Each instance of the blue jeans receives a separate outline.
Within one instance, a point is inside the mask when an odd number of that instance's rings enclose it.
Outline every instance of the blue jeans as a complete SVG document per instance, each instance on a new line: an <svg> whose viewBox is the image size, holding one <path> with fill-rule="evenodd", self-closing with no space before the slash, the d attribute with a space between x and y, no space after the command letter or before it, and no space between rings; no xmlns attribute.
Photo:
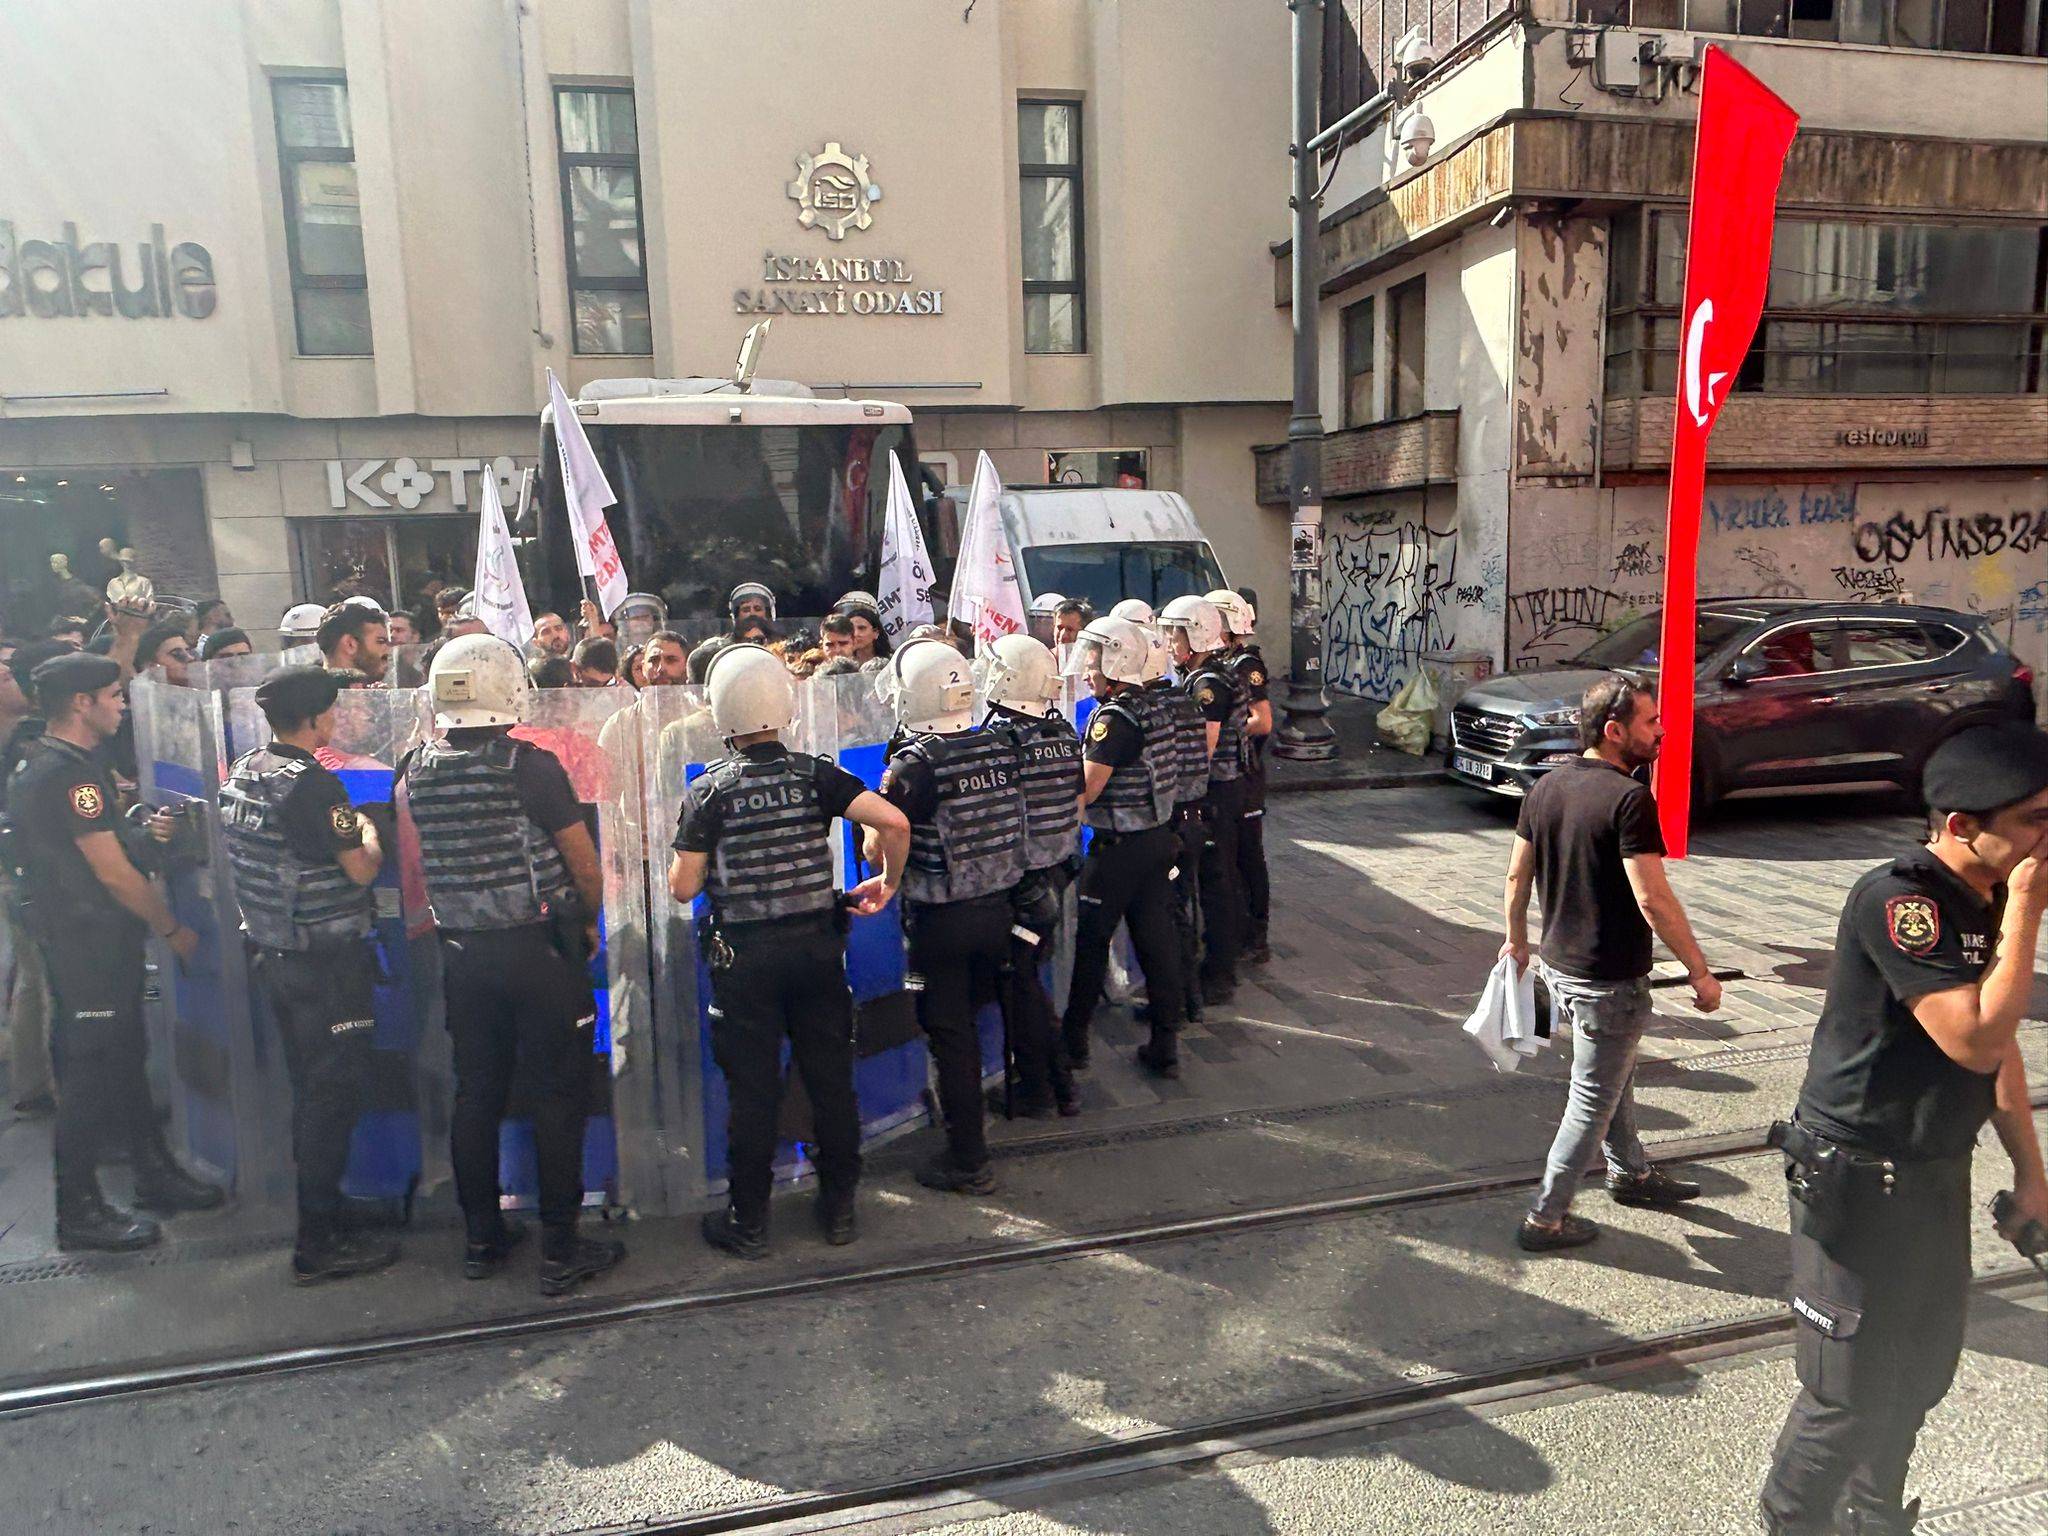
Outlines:
<svg viewBox="0 0 2048 1536"><path fill-rule="evenodd" d="M1649 1170L1649 1162L1637 1132L1633 1099L1633 1079L1641 1036L1654 1013L1647 978L1625 981L1592 981L1569 977L1546 967L1544 971L1559 1022L1568 1023L1573 1035L1573 1065L1566 1109L1547 1159L1546 1172L1531 1213L1548 1225L1557 1222L1569 1209L1595 1144L1600 1146L1612 1176L1639 1176Z"/></svg>

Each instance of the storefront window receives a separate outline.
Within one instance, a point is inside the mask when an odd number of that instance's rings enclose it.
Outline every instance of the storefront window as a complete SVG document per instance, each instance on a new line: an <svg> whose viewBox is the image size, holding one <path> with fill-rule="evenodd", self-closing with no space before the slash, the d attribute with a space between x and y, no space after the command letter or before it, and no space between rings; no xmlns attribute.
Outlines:
<svg viewBox="0 0 2048 1536"><path fill-rule="evenodd" d="M206 524L200 476L196 470L58 470L0 468L0 618L9 637L38 635L54 616L97 617L107 582L120 571L97 548L102 538L139 549L139 571L153 581L161 599L193 603L212 596L219 590ZM52 554L65 555L72 577L61 581L49 567Z"/></svg>
<svg viewBox="0 0 2048 1536"><path fill-rule="evenodd" d="M386 607L431 612L435 584L469 587L475 562L475 520L467 517L419 517L406 519L305 518L296 520L301 586L305 601L332 603L358 594L371 597Z"/></svg>
<svg viewBox="0 0 2048 1536"><path fill-rule="evenodd" d="M622 87L558 88L556 98L561 158L562 196L576 353L647 355L653 351L646 277L634 100L631 90Z"/></svg>
<svg viewBox="0 0 2048 1536"><path fill-rule="evenodd" d="M274 104L299 352L305 356L370 355L372 342L362 230L347 86L345 80L291 78L274 81Z"/></svg>

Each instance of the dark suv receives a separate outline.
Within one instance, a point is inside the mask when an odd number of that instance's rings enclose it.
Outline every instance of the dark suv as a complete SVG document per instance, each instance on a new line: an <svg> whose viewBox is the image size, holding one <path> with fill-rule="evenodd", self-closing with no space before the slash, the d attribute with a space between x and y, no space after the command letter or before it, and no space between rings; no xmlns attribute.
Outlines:
<svg viewBox="0 0 2048 1536"><path fill-rule="evenodd" d="M1694 807L1729 796L1886 785L1917 793L1921 765L1938 741L1966 725L2001 718L2034 719L2033 676L1981 616L1942 608L1737 598L1701 599L1698 616ZM1579 700L1588 686L1607 671L1655 676L1662 614L1654 610L1596 642L1569 663L1489 677L1466 692L1452 711L1449 765L1454 779L1503 793L1522 795L1542 773L1580 751L1576 731Z"/></svg>

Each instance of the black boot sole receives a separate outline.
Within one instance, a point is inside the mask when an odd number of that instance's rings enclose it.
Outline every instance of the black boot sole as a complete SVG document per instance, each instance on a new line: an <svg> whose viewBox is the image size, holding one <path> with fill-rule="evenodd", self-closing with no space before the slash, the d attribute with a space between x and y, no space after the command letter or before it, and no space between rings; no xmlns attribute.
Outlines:
<svg viewBox="0 0 2048 1536"><path fill-rule="evenodd" d="M295 1257L292 1268L293 1284L305 1287L377 1272L394 1266L399 1256L395 1248L388 1252L348 1262L324 1265L308 1270L300 1268Z"/></svg>
<svg viewBox="0 0 2048 1536"><path fill-rule="evenodd" d="M56 1241L59 1251L121 1253L138 1252L158 1245L162 1240L161 1230L126 1238L103 1238L65 1233L59 1230Z"/></svg>
<svg viewBox="0 0 2048 1536"><path fill-rule="evenodd" d="M572 1271L550 1275L544 1271L539 1280L540 1293L544 1296L557 1297L565 1294L579 1285L612 1270L625 1257L622 1253L604 1262L575 1266Z"/></svg>

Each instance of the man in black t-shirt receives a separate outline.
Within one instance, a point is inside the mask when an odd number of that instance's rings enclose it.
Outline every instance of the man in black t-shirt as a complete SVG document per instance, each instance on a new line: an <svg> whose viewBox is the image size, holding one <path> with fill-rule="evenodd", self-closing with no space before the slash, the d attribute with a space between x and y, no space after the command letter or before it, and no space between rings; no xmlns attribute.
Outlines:
<svg viewBox="0 0 2048 1536"><path fill-rule="evenodd" d="M1598 1236L1595 1225L1568 1212L1595 1142L1606 1156L1609 1192L1620 1204L1665 1206L1696 1198L1700 1187L1652 1168L1636 1131L1632 1087L1639 1040L1653 1013L1649 989L1653 930L1685 966L1700 1012L1715 1011L1721 994L1663 869L1664 849L1652 792L1633 775L1656 759L1663 735L1655 697L1645 686L1617 674L1592 685L1582 700L1579 727L1584 753L1541 779L1523 804L1507 878L1505 955L1525 969L1530 958L1527 918L1532 886L1541 896L1545 926L1540 956L1556 1012L1573 1030L1574 1054L1569 1099L1534 1206L1517 1233L1520 1247L1535 1252L1577 1246Z"/></svg>
<svg viewBox="0 0 2048 1536"><path fill-rule="evenodd" d="M1837 1531L1837 1504L1846 1501L1847 1529L1875 1536L1911 1531L1918 1508L1903 1501L1908 1464L1923 1417L1947 1393L1962 1353L1970 1282L1970 1181L1973 1144L1987 1121L1994 1125L2016 1173L2007 1233L2048 1219L2048 1186L2016 1034L2029 997L2048 882L2048 734L2012 721L1964 730L1934 751L1922 776L1933 819L1930 844L1868 873L1852 889L1840 919L1834 968L1793 1122L1772 1128L1789 1161L1798 1394L1784 1427L1761 1503L1766 1530L1778 1536Z"/></svg>

